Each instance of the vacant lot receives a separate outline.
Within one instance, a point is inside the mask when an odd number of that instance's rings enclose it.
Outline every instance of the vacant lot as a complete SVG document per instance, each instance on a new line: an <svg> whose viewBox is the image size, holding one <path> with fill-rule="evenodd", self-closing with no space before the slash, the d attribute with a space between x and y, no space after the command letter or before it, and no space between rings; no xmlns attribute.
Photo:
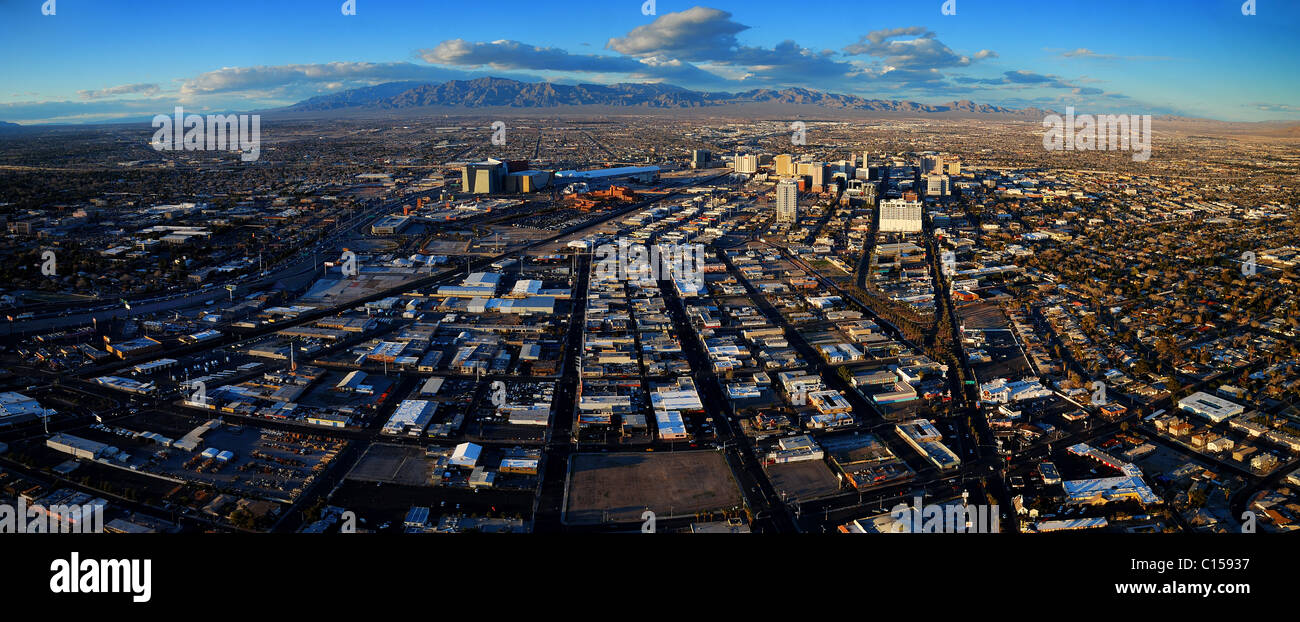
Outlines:
<svg viewBox="0 0 1300 622"><path fill-rule="evenodd" d="M568 495L564 523L576 525L610 522L642 521L641 515L647 508L663 518L734 507L741 505L740 491L721 455L712 451L665 453L579 454L570 460Z"/></svg>
<svg viewBox="0 0 1300 622"><path fill-rule="evenodd" d="M789 463L767 465L765 468L773 487L778 494L785 493L789 500L807 500L838 492L840 488L838 480L823 460L812 460Z"/></svg>
<svg viewBox="0 0 1300 622"><path fill-rule="evenodd" d="M432 473L432 462L426 458L424 450L420 448L390 444L377 443L370 446L357 464L346 477L351 480L376 482L414 486L429 486Z"/></svg>
<svg viewBox="0 0 1300 622"><path fill-rule="evenodd" d="M1010 327L1010 323L1004 312L998 305L987 302L981 302L961 307L959 311L960 318L964 326L968 329L1004 329Z"/></svg>

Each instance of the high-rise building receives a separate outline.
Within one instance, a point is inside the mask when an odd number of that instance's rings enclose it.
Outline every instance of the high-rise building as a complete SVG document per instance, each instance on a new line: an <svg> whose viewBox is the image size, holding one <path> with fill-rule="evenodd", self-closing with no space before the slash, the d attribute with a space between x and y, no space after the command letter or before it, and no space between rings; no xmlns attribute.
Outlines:
<svg viewBox="0 0 1300 622"><path fill-rule="evenodd" d="M946 175L932 174L926 176L926 197L947 197L950 193L950 178Z"/></svg>
<svg viewBox="0 0 1300 622"><path fill-rule="evenodd" d="M799 163L797 166L797 175L808 177L812 187L817 188L822 186L827 182L826 168L825 164L820 162L814 163Z"/></svg>
<svg viewBox="0 0 1300 622"><path fill-rule="evenodd" d="M736 154L734 167L735 173L747 173L749 174L756 173L758 169L758 159L757 155L743 155Z"/></svg>
<svg viewBox="0 0 1300 622"><path fill-rule="evenodd" d="M794 179L783 179L776 186L776 221L784 223L796 223L798 216L798 207L797 203L798 193L798 185Z"/></svg>
<svg viewBox="0 0 1300 622"><path fill-rule="evenodd" d="M924 175L942 173L944 165L943 157L939 155L929 155L921 157L921 173Z"/></svg>
<svg viewBox="0 0 1300 622"><path fill-rule="evenodd" d="M775 171L778 176L783 177L790 177L796 174L793 156L788 154L782 154L775 157Z"/></svg>
<svg viewBox="0 0 1300 622"><path fill-rule="evenodd" d="M707 168L712 159L712 155L710 151L706 150L692 150L692 156L691 167L694 169Z"/></svg>
<svg viewBox="0 0 1300 622"><path fill-rule="evenodd" d="M916 199L914 194L900 199L889 199L881 201L879 209L879 231L884 232L922 232L922 203Z"/></svg>
<svg viewBox="0 0 1300 622"><path fill-rule="evenodd" d="M831 176L832 178L836 175L833 173L842 173L845 178L848 179L854 178L857 166L851 160L842 160L832 167L833 171Z"/></svg>
<svg viewBox="0 0 1300 622"><path fill-rule="evenodd" d="M874 205L877 198L878 185L872 182L862 183L861 189L863 202L869 206Z"/></svg>
<svg viewBox="0 0 1300 622"><path fill-rule="evenodd" d="M956 176L961 174L961 160L949 160L944 163L944 173L951 176Z"/></svg>

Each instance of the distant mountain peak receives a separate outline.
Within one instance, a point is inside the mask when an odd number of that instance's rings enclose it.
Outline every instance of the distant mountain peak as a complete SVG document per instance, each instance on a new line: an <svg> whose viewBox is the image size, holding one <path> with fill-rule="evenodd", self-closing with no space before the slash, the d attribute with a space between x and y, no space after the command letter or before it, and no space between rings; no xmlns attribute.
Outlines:
<svg viewBox="0 0 1300 622"><path fill-rule="evenodd" d="M534 108L590 105L624 107L673 108L691 108L760 103L818 106L835 109L936 114L947 113L988 114L1014 116L1030 116L1039 113L1036 109L1018 110L963 100L935 106L908 101L869 99L854 95L828 93L801 87L763 88L737 93L696 91L665 83L565 84L545 82L528 82L488 76L467 80L452 80L439 83L395 82L313 97L288 107L287 111L327 111L349 109L389 110L426 107L457 107L472 108L495 107Z"/></svg>

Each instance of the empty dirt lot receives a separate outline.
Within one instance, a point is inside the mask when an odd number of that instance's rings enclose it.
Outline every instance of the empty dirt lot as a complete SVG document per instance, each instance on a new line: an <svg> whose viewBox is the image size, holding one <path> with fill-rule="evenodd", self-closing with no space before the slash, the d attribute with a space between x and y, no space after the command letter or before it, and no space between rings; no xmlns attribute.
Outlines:
<svg viewBox="0 0 1300 622"><path fill-rule="evenodd" d="M839 482L823 460L813 460L782 464L767 465L765 469L774 489L780 494L785 493L790 499L805 500L836 493L840 490Z"/></svg>
<svg viewBox="0 0 1300 622"><path fill-rule="evenodd" d="M563 520L567 524L580 525L607 522L642 521L641 515L647 507L661 517L689 515L697 512L730 508L741 505L740 492L722 456L714 451L696 451L692 452L656 453L579 454L571 458L566 509Z"/></svg>
<svg viewBox="0 0 1300 622"><path fill-rule="evenodd" d="M399 484L410 486L429 486L432 473L432 463L424 457L424 450L420 448L391 444L377 443L371 445L358 463L346 477L352 480Z"/></svg>

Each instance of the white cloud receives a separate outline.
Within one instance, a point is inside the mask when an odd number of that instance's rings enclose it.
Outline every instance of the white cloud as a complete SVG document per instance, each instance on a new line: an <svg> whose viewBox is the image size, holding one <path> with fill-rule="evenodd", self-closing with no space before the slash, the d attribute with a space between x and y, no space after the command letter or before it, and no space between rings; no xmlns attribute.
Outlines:
<svg viewBox="0 0 1300 622"><path fill-rule="evenodd" d="M749 28L732 20L729 12L711 8L697 6L685 11L664 14L649 24L638 26L624 36L609 39L606 48L631 56L668 56L688 61L706 61L727 60L739 45L735 35Z"/></svg>
<svg viewBox="0 0 1300 622"><path fill-rule="evenodd" d="M161 90L158 84L150 83L138 83L122 85L96 90L82 90L78 91L78 95L85 100L94 100L120 96L125 95L134 95L153 96L158 94Z"/></svg>
<svg viewBox="0 0 1300 622"><path fill-rule="evenodd" d="M444 69L405 62L373 63L367 62L335 62L322 64L295 64L274 66L228 67L204 73L182 81L180 91L183 99L207 94L279 89L293 85L337 84L361 85L406 80L440 80L451 79L461 75Z"/></svg>

